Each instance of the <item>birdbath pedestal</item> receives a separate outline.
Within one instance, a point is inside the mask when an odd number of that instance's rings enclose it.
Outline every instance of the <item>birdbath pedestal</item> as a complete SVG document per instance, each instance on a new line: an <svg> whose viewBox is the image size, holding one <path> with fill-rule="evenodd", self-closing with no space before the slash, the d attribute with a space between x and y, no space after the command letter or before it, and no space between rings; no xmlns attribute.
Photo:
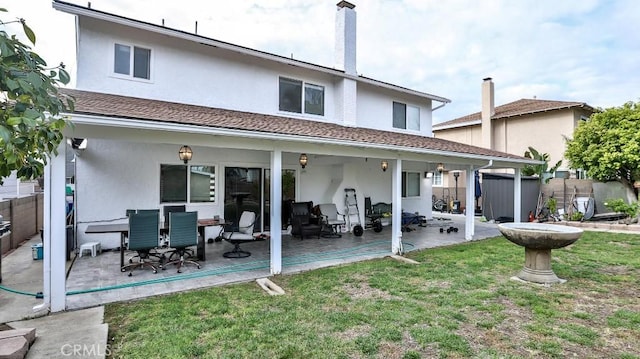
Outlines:
<svg viewBox="0 0 640 359"><path fill-rule="evenodd" d="M520 280L543 284L562 283L566 281L557 277L551 267L551 250L561 248L569 245L577 241L584 231L578 228L561 225L556 225L544 223L505 223L498 225L500 232L510 241L525 248L525 264L523 268L517 276Z"/></svg>

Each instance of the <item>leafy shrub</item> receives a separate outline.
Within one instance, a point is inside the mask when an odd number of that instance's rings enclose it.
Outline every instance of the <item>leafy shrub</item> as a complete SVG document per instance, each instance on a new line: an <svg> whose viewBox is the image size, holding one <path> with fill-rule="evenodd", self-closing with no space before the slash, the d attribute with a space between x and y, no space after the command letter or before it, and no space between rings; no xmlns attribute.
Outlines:
<svg viewBox="0 0 640 359"><path fill-rule="evenodd" d="M626 214L628 217L632 217L637 216L640 212L640 202L635 202L628 204L622 199L609 199L603 204L612 211Z"/></svg>
<svg viewBox="0 0 640 359"><path fill-rule="evenodd" d="M583 213L582 213L578 211L572 213L569 219L572 221L581 221L583 218Z"/></svg>

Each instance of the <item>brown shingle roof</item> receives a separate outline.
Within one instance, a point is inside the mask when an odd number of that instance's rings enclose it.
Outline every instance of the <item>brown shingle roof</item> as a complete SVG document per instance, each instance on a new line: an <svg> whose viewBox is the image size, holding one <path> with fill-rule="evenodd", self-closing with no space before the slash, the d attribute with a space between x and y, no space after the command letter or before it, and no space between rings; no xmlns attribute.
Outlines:
<svg viewBox="0 0 640 359"><path fill-rule="evenodd" d="M363 128L351 127L330 123L278 116L253 113L177 103L69 89L61 89L60 92L75 97L75 106L74 113L118 118L137 119L152 122L169 123L202 126L218 129L240 130L273 134L274 136L283 135L305 136L317 141L322 139L347 141L365 144L397 146L418 149L424 149L501 158L521 161L523 157L437 138Z"/></svg>
<svg viewBox="0 0 640 359"><path fill-rule="evenodd" d="M594 113L595 109L583 102L574 102L532 99L521 99L516 101L495 107L495 113L492 119L496 119L512 117L542 112L565 109L578 108L583 108ZM461 127L472 124L472 122L481 120L481 112L477 112L459 118L434 125L434 131L444 127Z"/></svg>

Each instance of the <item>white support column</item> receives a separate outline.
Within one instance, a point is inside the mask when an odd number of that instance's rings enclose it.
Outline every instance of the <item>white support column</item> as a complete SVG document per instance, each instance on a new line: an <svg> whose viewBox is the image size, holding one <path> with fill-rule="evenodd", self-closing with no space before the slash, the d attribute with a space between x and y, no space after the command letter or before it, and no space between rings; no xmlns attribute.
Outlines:
<svg viewBox="0 0 640 359"><path fill-rule="evenodd" d="M392 254L398 254L401 252L402 228L402 159L397 159L393 165L392 170L392 244Z"/></svg>
<svg viewBox="0 0 640 359"><path fill-rule="evenodd" d="M281 150L275 150L271 152L270 169L271 167L270 206L270 271L272 275L279 274L282 272L282 222L281 216L282 206L282 154Z"/></svg>
<svg viewBox="0 0 640 359"><path fill-rule="evenodd" d="M522 193L521 171L520 167L515 169L514 182L514 222L516 223L521 222L521 205L522 207L521 201Z"/></svg>
<svg viewBox="0 0 640 359"><path fill-rule="evenodd" d="M465 240L469 241L472 240L475 233L475 221L474 223L475 209L474 201L475 195L475 175L473 167L470 165L466 171L466 199L465 197L466 204L465 227Z"/></svg>
<svg viewBox="0 0 640 359"><path fill-rule="evenodd" d="M43 283L44 305L49 307L52 312L64 311L66 307L66 195L65 188L66 184L65 177L66 167L65 154L66 142L62 141L58 148L58 155L49 158L48 163L45 167L45 188L44 195L43 228L44 232L43 241Z"/></svg>

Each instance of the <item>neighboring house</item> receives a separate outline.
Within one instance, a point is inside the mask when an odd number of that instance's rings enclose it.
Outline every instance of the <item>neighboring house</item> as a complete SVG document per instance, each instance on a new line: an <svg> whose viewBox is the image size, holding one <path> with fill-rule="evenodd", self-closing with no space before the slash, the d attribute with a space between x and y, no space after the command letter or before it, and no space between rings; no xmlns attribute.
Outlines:
<svg viewBox="0 0 640 359"><path fill-rule="evenodd" d="M575 129L580 122L588 119L596 109L582 102L557 101L534 99L522 99L499 106L494 106L494 84L491 78L485 78L482 84L482 111L434 125L433 130L434 137L522 156L531 147L542 153L550 154L549 166L553 165L560 160L563 161L558 171L569 171L569 164L564 156L565 148L565 138L571 138ZM453 188L453 176L446 171L440 183L445 188ZM571 177L581 177L581 173L573 171ZM464 175L457 180L464 182Z"/></svg>
<svg viewBox="0 0 640 359"><path fill-rule="evenodd" d="M77 17L77 89L62 92L75 97L75 111L68 114L75 125L65 134L70 138L87 140L85 149L76 151L75 166L76 235L80 244L97 238L83 232L88 224L123 221L127 208L158 208L168 204L183 204L202 218L217 216L234 220L242 209L251 209L259 214L258 230L270 232L271 273L276 274L282 271L282 199L334 203L344 211L345 188L355 188L360 209L359 222L364 223L364 197L371 197L373 202L391 202L393 211L389 242L390 253L398 253L401 242L401 211L418 212L431 217L431 174L441 162L467 172L482 167L519 169L534 162L520 156L436 138L432 135L432 108L451 102L445 98L360 76L356 72L356 14L353 5L343 0L336 5L336 66L330 68L219 41L209 38L60 1L53 1L54 8ZM49 241L64 237L63 218L52 208L63 208L64 156L56 156L48 166L51 209L45 215L45 246L55 249L45 254L51 275L45 279L52 311L64 310L64 253ZM102 248L119 247L119 235L101 235ZM466 218L465 239L474 238L473 214ZM193 151L189 162L178 159L180 148Z"/></svg>

